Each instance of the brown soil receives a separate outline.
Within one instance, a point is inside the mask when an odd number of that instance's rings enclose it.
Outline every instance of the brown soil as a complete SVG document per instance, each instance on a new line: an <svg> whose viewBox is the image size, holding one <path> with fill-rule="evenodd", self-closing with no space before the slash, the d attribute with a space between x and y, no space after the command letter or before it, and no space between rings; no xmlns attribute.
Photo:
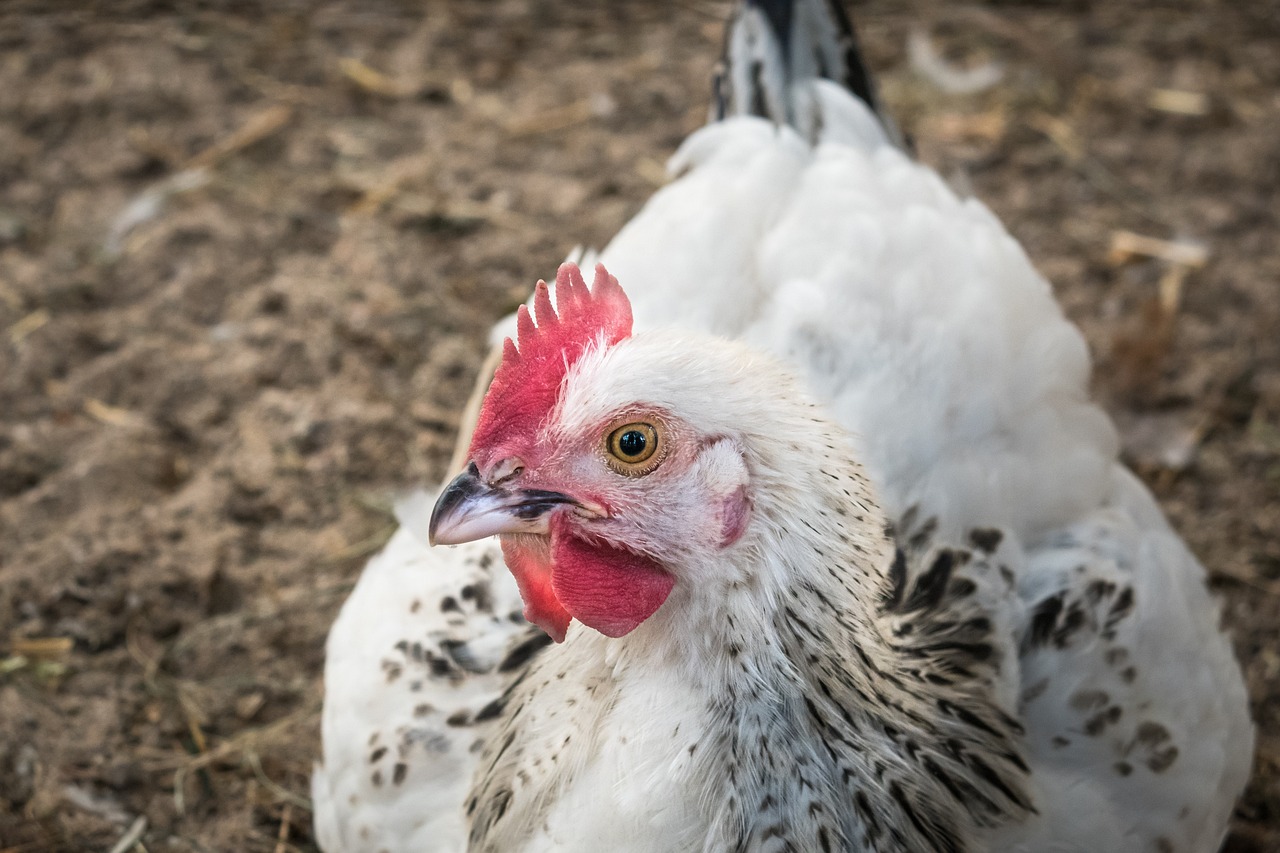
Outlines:
<svg viewBox="0 0 1280 853"><path fill-rule="evenodd" d="M11 0L0 6L0 850L107 850L143 815L142 850L312 850L306 780L315 755L324 634L365 560L390 534L392 496L443 475L460 409L485 350L485 330L576 244L602 244L655 190L664 158L703 118L726 3L697 1L608 3L121 0L97 3ZM1210 570L1247 671L1261 736L1256 776L1238 811L1230 851L1280 850L1280 251L1280 3L996 3L961 9L876 1L858 8L863 38L888 100L925 160L990 203L1050 278L1097 356L1097 391L1124 428L1130 457ZM955 63L1004 62L1003 82L981 95L945 95L911 70L906 45L912 25L925 21ZM1116 231L1199 241L1209 252L1202 267L1109 252Z"/></svg>

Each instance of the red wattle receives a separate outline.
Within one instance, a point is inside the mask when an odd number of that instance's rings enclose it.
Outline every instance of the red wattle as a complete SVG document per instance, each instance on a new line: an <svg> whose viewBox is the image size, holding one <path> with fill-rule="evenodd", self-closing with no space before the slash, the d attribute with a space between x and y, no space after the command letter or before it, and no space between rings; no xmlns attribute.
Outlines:
<svg viewBox="0 0 1280 853"><path fill-rule="evenodd" d="M563 642L572 616L558 601L552 585L553 572L550 549L545 538L533 536L501 536L500 540L505 562L515 578L524 604L524 616L530 622L537 625L558 643Z"/></svg>
<svg viewBox="0 0 1280 853"><path fill-rule="evenodd" d="M553 522L551 540L552 588L559 603L573 618L609 637L620 637L632 631L652 615L665 602L676 580L655 561L628 551L601 544L586 542L567 533L563 524Z"/></svg>

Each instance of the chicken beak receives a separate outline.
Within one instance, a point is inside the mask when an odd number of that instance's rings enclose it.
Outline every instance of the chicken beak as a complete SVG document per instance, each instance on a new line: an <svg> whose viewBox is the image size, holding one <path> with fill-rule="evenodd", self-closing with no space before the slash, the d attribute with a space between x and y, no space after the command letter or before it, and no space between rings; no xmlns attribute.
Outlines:
<svg viewBox="0 0 1280 853"><path fill-rule="evenodd" d="M573 498L558 492L533 489L508 489L501 484L489 485L483 481L473 461L463 473L450 482L440 495L433 510L429 525L429 540L432 545L450 545L468 542L498 534L549 534L549 514L557 506L578 504Z"/></svg>

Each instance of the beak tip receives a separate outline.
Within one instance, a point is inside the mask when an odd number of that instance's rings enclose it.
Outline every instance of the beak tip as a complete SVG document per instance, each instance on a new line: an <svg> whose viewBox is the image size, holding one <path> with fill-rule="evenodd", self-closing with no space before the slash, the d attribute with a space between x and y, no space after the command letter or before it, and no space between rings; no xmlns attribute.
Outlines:
<svg viewBox="0 0 1280 853"><path fill-rule="evenodd" d="M454 517L467 499L479 491L480 483L475 464L471 463L464 471L450 482L439 495L432 511L428 526L428 545L433 546L440 544L458 544L447 535L442 540L440 536L442 524L446 535L450 532Z"/></svg>

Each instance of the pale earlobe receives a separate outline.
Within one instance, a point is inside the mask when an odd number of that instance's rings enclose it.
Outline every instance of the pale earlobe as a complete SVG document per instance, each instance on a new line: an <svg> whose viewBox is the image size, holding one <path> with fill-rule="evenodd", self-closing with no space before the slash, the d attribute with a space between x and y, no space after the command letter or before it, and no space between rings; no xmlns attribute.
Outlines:
<svg viewBox="0 0 1280 853"><path fill-rule="evenodd" d="M735 543L745 531L750 518L749 475L745 459L740 447L732 439L724 438L717 441L701 453L699 461L705 483L715 503L720 524L719 546L724 549Z"/></svg>
<svg viewBox="0 0 1280 853"><path fill-rule="evenodd" d="M727 548L736 542L741 536L745 530L750 517L750 503L747 492L746 484L740 486L722 500L720 508L720 517L722 525L720 547Z"/></svg>

